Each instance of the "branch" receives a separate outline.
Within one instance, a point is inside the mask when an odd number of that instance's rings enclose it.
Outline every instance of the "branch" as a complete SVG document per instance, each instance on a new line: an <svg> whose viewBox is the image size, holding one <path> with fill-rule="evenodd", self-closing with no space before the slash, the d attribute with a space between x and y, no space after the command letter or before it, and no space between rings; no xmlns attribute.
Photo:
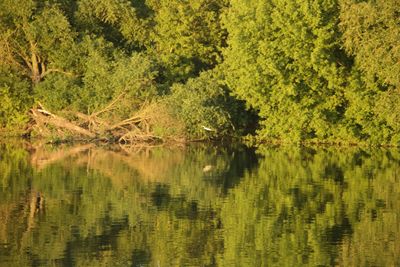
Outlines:
<svg viewBox="0 0 400 267"><path fill-rule="evenodd" d="M95 134L88 130L76 125L73 123L64 118L55 115L43 108L43 107L40 103L38 104L42 107L39 109L31 109L31 111L36 121L42 121L45 123L50 124L58 128L63 128L74 132L83 135L87 136L91 138L95 138L96 136Z"/></svg>
<svg viewBox="0 0 400 267"><path fill-rule="evenodd" d="M135 116L130 118L129 118L118 123L113 125L108 129L111 130L127 125L141 122L142 121L147 119L139 116Z"/></svg>
<svg viewBox="0 0 400 267"><path fill-rule="evenodd" d="M25 63L32 72L32 65L29 56L24 52L24 48L19 44L17 43L19 42L13 41L14 45L16 45L16 49L14 50L17 55L20 56Z"/></svg>
<svg viewBox="0 0 400 267"><path fill-rule="evenodd" d="M103 109L97 112L92 113L90 116L90 117L94 117L100 115L100 114L108 111L111 110L114 105L118 102L121 97L125 95L125 93L121 93L121 94L116 97L118 98L116 98L111 102Z"/></svg>
<svg viewBox="0 0 400 267"><path fill-rule="evenodd" d="M76 76L73 73L64 71L65 70L57 69L50 69L46 70L43 72L42 73L40 76L41 79L47 75L53 72L56 72L64 74L70 76Z"/></svg>
<svg viewBox="0 0 400 267"><path fill-rule="evenodd" d="M11 49L10 44L8 41L9 40L3 40L3 42L0 41L0 60L1 60L5 63L20 69L21 71L28 73L25 67L15 59L14 51Z"/></svg>

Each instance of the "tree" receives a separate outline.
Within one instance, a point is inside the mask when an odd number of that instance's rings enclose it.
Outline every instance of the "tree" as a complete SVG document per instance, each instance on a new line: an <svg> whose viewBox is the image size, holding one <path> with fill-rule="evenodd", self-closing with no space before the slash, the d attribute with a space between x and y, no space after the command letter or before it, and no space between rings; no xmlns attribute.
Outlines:
<svg viewBox="0 0 400 267"><path fill-rule="evenodd" d="M9 134L11 130L19 130L24 128L29 120L27 113L33 102L32 95L29 82L17 73L4 66L0 66L0 129L4 128L8 128L7 133Z"/></svg>
<svg viewBox="0 0 400 267"><path fill-rule="evenodd" d="M83 32L85 30L103 37L117 45L135 50L143 49L144 45L149 43L149 26L145 17L147 14L146 9L142 2L141 6L139 3L143 1L117 0L106 1L102 0L79 0L77 6L77 11L75 15L77 25ZM142 13L142 17L138 16Z"/></svg>
<svg viewBox="0 0 400 267"><path fill-rule="evenodd" d="M75 34L72 30L70 25L67 19L61 10L56 5L44 4L39 1L27 0L17 2L6 0L0 3L0 55L1 63L11 67L31 79L34 84L39 83L43 78L51 73L57 72L66 75L72 75L73 70L67 69L72 60L71 51Z"/></svg>
<svg viewBox="0 0 400 267"><path fill-rule="evenodd" d="M354 55L356 63L367 76L376 77L378 83L387 86L393 86L400 89L400 40L399 3L395 0L360 1L350 0L341 0L341 12L340 16L343 33L344 46L348 52Z"/></svg>
<svg viewBox="0 0 400 267"><path fill-rule="evenodd" d="M228 47L224 52L225 60L224 64L227 83L232 89L235 96L246 101L249 106L259 111L262 127L259 134L262 139L278 139L293 142L314 138L328 140L341 135L337 126L341 122L346 105L346 101L343 96L344 88L346 81L348 59L340 47L338 28L339 7L337 1L319 1L307 2L295 0L285 1L281 0L252 2L244 0L233 0L225 16L224 23L228 32Z"/></svg>
<svg viewBox="0 0 400 267"><path fill-rule="evenodd" d="M228 3L224 0L177 1L179 0L167 1L163 1L147 0L146 3L151 10L149 19L151 27L150 32L151 45L148 49L151 54L160 61L163 69L164 82L169 84L174 81L183 82L189 78L197 76L200 72L214 67L221 59L221 49L225 43L225 32L222 28L220 22L220 15Z"/></svg>
<svg viewBox="0 0 400 267"><path fill-rule="evenodd" d="M171 88L171 94L164 98L172 113L178 119L183 121L186 128L186 135L191 139L206 139L218 137L234 136L240 136L242 127L242 120L246 119L248 115L246 112L239 113L243 108L243 104L229 95L228 89L223 83L223 77L215 71L211 70L202 73L196 78L191 78L184 84L174 84Z"/></svg>
<svg viewBox="0 0 400 267"><path fill-rule="evenodd" d="M372 143L400 145L400 111L398 103L400 96L400 31L398 2L394 0L384 1L364 1L342 0L340 17L343 43L348 53L354 56L353 74L353 80L348 89L346 95L349 105L346 115L349 124L358 137Z"/></svg>

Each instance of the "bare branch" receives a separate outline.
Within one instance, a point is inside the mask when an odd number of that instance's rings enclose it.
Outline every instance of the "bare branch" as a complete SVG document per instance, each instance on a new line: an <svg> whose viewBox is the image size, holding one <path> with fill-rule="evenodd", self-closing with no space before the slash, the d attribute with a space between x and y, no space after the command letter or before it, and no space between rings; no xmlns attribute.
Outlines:
<svg viewBox="0 0 400 267"><path fill-rule="evenodd" d="M96 137L95 133L92 132L88 130L78 126L64 118L55 115L45 110L41 109L31 109L36 121L41 121L45 123L45 124L49 124L59 128L63 128L74 132L91 138L95 138ZM53 116L49 116L50 113Z"/></svg>
<svg viewBox="0 0 400 267"><path fill-rule="evenodd" d="M40 78L44 78L47 75L54 72L60 73L64 74L68 76L76 76L73 73L65 71L61 69L56 69L52 68L54 69L49 69L44 71L44 72L41 73Z"/></svg>
<svg viewBox="0 0 400 267"><path fill-rule="evenodd" d="M18 42L14 41L13 40L13 44L16 46L14 50L13 48L14 53L15 53L24 61L28 68L32 71L32 65L30 59L30 57L24 52L25 50Z"/></svg>
<svg viewBox="0 0 400 267"><path fill-rule="evenodd" d="M112 101L103 109L97 112L92 113L90 116L91 117L97 116L112 109L114 105L118 102L121 97L125 95L125 93L121 93L119 96Z"/></svg>
<svg viewBox="0 0 400 267"><path fill-rule="evenodd" d="M111 126L109 130L111 130L130 124L132 124L140 122L146 119L139 116L134 116L130 118L129 118Z"/></svg>

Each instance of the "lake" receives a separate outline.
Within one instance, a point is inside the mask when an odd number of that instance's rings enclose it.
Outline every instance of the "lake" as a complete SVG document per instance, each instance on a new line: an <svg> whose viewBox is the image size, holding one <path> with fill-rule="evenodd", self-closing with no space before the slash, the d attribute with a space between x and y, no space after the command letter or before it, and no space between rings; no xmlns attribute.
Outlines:
<svg viewBox="0 0 400 267"><path fill-rule="evenodd" d="M21 142L0 143L0 266L400 266L400 152L395 149L376 149L349 147L266 147L256 151L243 147L220 147L209 145L194 145L183 147L99 147L94 145L54 146Z"/></svg>

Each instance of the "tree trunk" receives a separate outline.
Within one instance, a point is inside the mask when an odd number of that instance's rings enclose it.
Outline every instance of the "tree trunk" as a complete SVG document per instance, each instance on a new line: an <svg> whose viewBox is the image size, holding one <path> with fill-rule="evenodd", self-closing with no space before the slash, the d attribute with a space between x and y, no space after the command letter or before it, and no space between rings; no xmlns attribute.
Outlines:
<svg viewBox="0 0 400 267"><path fill-rule="evenodd" d="M31 71L31 78L33 83L36 84L41 80L41 72L39 59L36 53L36 45L31 42L30 47L31 45L31 62L32 66Z"/></svg>

